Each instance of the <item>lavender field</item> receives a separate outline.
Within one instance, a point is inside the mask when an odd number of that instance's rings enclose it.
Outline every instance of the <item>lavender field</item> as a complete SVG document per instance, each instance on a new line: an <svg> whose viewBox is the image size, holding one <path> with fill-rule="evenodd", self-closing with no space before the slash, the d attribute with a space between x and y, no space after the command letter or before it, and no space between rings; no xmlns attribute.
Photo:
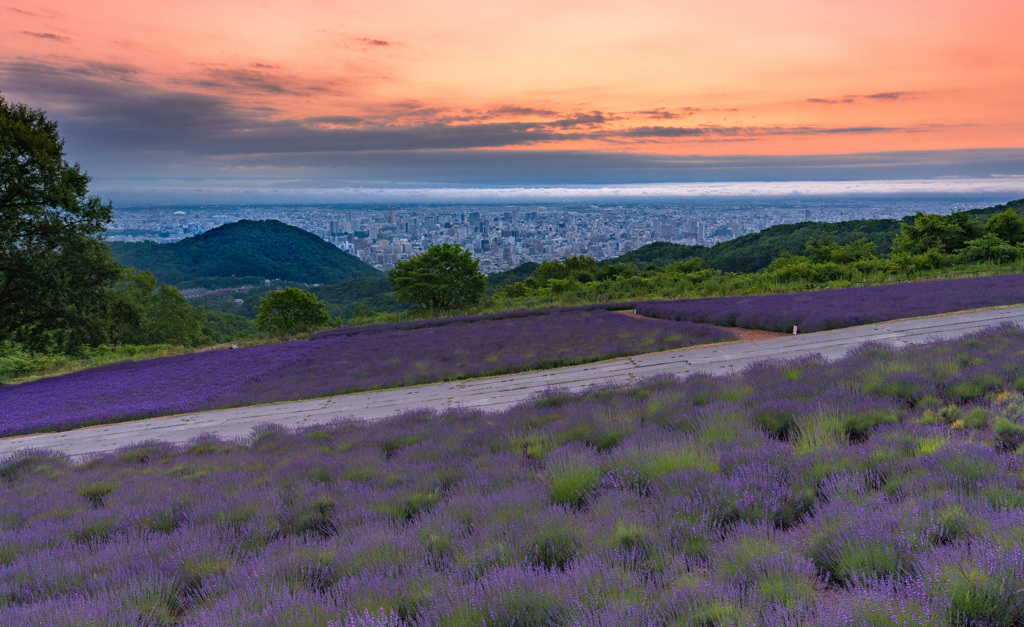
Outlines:
<svg viewBox="0 0 1024 627"><path fill-rule="evenodd" d="M688 321L788 333L795 324L802 333L847 327L896 319L988 307L1024 303L1024 275L1004 275L1000 276L907 283L772 295L697 299L638 303L636 307L637 313L654 318Z"/></svg>
<svg viewBox="0 0 1024 627"><path fill-rule="evenodd" d="M764 362L733 376L651 380L628 388L550 394L497 415L466 411L414 414L378 424L340 423L293 433L269 427L258 431L247 445L201 438L181 447L154 444L128 448L76 466L57 454L27 453L0 462L0 625L167 625L446 626L579 625L1024 625L1024 394L1024 330L1007 325L959 340L901 349L870 345L839 361Z"/></svg>
<svg viewBox="0 0 1024 627"><path fill-rule="evenodd" d="M596 360L734 339L734 334L709 325L638 319L601 309L549 310L337 329L321 334L313 339L234 350L224 350L115 364L67 375L0 388L0 436L51 430L225 407L310 398L348 392L576 364Z"/></svg>

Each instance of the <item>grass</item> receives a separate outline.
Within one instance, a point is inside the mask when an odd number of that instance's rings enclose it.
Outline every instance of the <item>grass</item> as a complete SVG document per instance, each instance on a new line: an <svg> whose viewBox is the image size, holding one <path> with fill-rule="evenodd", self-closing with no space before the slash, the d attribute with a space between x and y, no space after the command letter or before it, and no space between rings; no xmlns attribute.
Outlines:
<svg viewBox="0 0 1024 627"><path fill-rule="evenodd" d="M126 361L139 361L193 352L195 350L180 346L166 345L118 346L101 346L97 348L85 348L85 355L78 357L74 356L32 353L8 344L0 345L0 384L18 384L41 378L58 376L104 365Z"/></svg>

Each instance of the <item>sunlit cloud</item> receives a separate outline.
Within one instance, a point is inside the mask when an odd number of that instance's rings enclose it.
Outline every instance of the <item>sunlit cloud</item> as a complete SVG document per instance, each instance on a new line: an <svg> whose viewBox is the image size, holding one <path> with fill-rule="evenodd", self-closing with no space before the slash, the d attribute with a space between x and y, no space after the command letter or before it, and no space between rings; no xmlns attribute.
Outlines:
<svg viewBox="0 0 1024 627"><path fill-rule="evenodd" d="M22 34L41 39L54 41L57 42L65 42L69 41L69 38L52 33L46 32L42 32L22 31Z"/></svg>

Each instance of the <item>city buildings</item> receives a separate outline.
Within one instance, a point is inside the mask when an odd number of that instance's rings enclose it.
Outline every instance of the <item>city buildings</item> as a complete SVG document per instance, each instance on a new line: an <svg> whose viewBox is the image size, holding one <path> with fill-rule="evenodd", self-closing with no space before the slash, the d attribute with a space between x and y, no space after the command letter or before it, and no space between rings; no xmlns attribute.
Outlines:
<svg viewBox="0 0 1024 627"><path fill-rule="evenodd" d="M109 240L173 242L240 219L276 219L313 233L383 270L438 243L450 242L472 251L486 274L506 270L524 263L557 260L581 254L600 260L620 255L656 241L708 246L776 225L812 220L829 222L873 218L901 218L919 211L938 213L992 204L988 199L969 206L946 201L903 199L866 198L862 199L784 199L681 203L449 205L205 206L163 208L117 208L108 235Z"/></svg>

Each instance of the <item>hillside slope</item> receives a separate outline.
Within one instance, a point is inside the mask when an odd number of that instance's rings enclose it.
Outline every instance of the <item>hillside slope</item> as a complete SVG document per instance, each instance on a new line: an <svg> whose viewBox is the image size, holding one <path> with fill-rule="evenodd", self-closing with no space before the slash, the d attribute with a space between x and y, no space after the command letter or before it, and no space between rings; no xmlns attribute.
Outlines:
<svg viewBox="0 0 1024 627"><path fill-rule="evenodd" d="M704 260L708 267L729 272L755 272L766 267L783 252L798 255L804 254L807 242L829 239L843 246L864 237L874 242L879 254L888 254L891 249L892 240L899 231L901 222L896 220L855 220L835 223L811 222L777 225L756 233L743 236L708 247L676 244L665 242L655 242L615 258L605 260L601 265L630 262L642 267L652 263L659 266L665 266L673 262L698 257Z"/></svg>
<svg viewBox="0 0 1024 627"><path fill-rule="evenodd" d="M908 216L900 220L887 219L875 220L856 220L833 223L811 222L777 225L756 233L745 235L710 247L675 244L666 242L655 242L617 257L603 261L601 265L630 262L642 267L651 264L661 266L699 256L711 268L728 272L755 272L764 268L783 253L804 255L807 242L818 242L828 239L843 246L865 237L875 243L877 255L888 255L891 251L893 238L900 232L900 225L905 222L912 223L915 216ZM964 212L983 224L991 217L1012 208L1018 214L1024 214L1024 198L996 206L970 210Z"/></svg>
<svg viewBox="0 0 1024 627"><path fill-rule="evenodd" d="M161 282L173 284L209 277L249 276L264 279L277 279L306 283L337 283L357 278L383 276L378 270L311 233L275 220L242 220L220 226L202 234L169 244L111 242L111 250L120 263L141 270L150 270Z"/></svg>

